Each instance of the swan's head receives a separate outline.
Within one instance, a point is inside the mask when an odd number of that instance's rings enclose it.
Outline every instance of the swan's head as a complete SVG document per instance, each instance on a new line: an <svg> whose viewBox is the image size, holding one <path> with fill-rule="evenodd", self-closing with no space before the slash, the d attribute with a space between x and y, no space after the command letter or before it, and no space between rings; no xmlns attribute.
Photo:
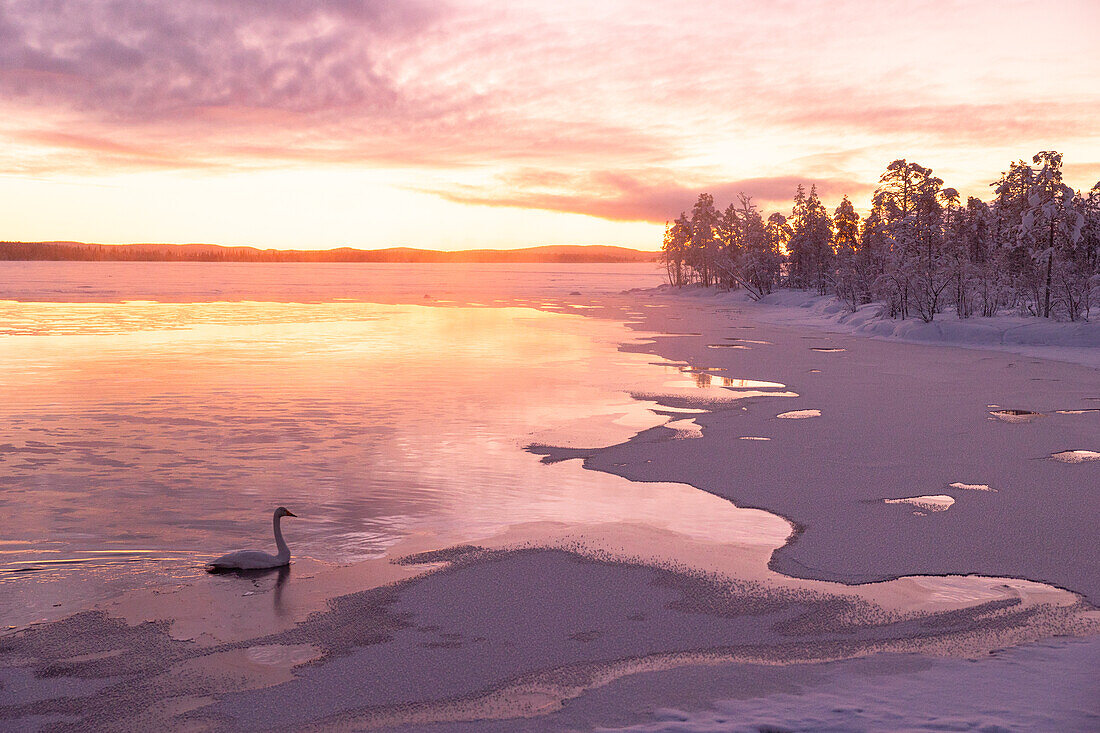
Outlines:
<svg viewBox="0 0 1100 733"><path fill-rule="evenodd" d="M284 507L280 506L275 511L275 517L277 518L285 516L293 517L297 516Z"/></svg>

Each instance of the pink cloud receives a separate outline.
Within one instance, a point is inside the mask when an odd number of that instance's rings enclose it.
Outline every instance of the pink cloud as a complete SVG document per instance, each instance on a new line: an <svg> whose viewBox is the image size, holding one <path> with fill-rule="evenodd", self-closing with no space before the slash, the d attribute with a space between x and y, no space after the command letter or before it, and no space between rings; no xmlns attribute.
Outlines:
<svg viewBox="0 0 1100 733"><path fill-rule="evenodd" d="M732 7L725 3L589 2L436 3L425 0L114 0L10 0L0 5L0 135L40 153L29 161L22 147L0 148L0 165L30 174L164 167L219 168L338 165L505 171L498 186L457 185L433 191L449 200L577 212L619 220L662 221L689 206L700 189L727 201L743 190L768 207L785 208L797 182L816 182L827 200L871 191L881 165L895 157L915 157L900 143L917 141L948 159L956 150L1018 149L1012 157L1030 156L1038 139L1051 148L1070 142L1096 152L1093 127L1100 114L1100 94L1089 74L1099 55L1087 28L1098 12L1090 2L1060 4L1043 12L1062 35L1034 34L1028 5L1016 2L939 3L909 2L902 11L881 3L764 3ZM708 150L752 151L751 160ZM997 176L993 168L974 172L975 181ZM1017 38L1029 37L1024 59Z"/></svg>
<svg viewBox="0 0 1100 733"><path fill-rule="evenodd" d="M605 173L574 177L559 172L523 171L501 181L501 185L488 188L462 187L429 191L451 201L474 205L515 207L583 214L611 220L661 223L677 216L679 212L688 210L701 192L711 193L720 207L735 202L741 193L752 196L757 205L768 211L788 209L798 185L808 188L816 185L819 195L826 200L838 200L844 195L855 197L870 193L874 186L864 182L836 179L813 179L795 176L786 176L684 185L664 175L643 174Z"/></svg>
<svg viewBox="0 0 1100 733"><path fill-rule="evenodd" d="M1049 135L1054 130L1060 138L1090 135L1095 127L1094 120L1100 117L1100 99L1034 102L1014 101L1010 103L956 103L950 104L928 103L910 106L877 103L866 95L852 95L843 106L815 101L807 107L796 106L778 115L784 123L803 129L826 129L850 131L868 131L884 135L917 133L930 135L952 144L1023 138L1028 140Z"/></svg>

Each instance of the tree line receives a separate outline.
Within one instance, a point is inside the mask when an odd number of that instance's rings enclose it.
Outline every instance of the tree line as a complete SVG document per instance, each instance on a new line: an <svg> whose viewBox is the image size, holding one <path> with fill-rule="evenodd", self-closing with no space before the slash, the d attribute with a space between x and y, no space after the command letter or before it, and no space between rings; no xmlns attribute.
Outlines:
<svg viewBox="0 0 1100 733"><path fill-rule="evenodd" d="M916 315L928 323L943 311L952 311L960 318L1015 313L1074 321L1087 319L1100 294L1100 181L1086 194L1063 183L1061 153L1043 150L1029 162L1014 161L991 186L994 194L988 203L971 196L964 203L956 189L947 187L930 169L903 159L890 163L882 175L866 216L860 216L846 195L830 216L814 188L797 187L790 216L773 212L766 220L748 195L720 210L709 193L700 194L692 209L666 225L662 254L670 284L745 288L755 300L780 287L801 288L835 295L853 311L865 303L882 302L888 315L899 319Z"/></svg>
<svg viewBox="0 0 1100 733"><path fill-rule="evenodd" d="M608 263L653 262L659 253L602 245L552 245L509 250L475 250L441 251L400 247L372 250L364 250L344 247L326 250L262 250L251 247L227 247L216 245L137 244L117 245L88 244L76 242L26 242L0 241L0 260L77 261L124 261L291 263Z"/></svg>

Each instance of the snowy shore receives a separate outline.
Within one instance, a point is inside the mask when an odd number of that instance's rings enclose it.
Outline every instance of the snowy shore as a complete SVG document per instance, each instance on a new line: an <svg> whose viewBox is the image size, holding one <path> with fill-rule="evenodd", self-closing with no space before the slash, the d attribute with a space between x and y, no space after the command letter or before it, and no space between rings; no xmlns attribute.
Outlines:
<svg viewBox="0 0 1100 733"><path fill-rule="evenodd" d="M953 312L944 312L929 324L915 318L900 320L885 317L882 313L883 305L876 303L864 305L854 312L832 295L820 296L804 290L781 290L770 294L758 301L751 300L744 291L722 292L701 287L676 289L665 286L655 290L666 296L692 301L712 302L717 307L742 306L746 315L757 321L779 325L798 326L912 343L938 344L957 347L1002 351L1100 368L1100 312L1092 321L1060 322L1042 318L1004 315L991 318L976 316L960 320Z"/></svg>

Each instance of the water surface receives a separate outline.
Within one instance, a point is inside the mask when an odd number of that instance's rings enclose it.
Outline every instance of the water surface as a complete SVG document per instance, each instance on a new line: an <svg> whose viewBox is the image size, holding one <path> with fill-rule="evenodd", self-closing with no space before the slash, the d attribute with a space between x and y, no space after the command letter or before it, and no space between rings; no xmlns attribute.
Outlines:
<svg viewBox="0 0 1100 733"><path fill-rule="evenodd" d="M617 319L582 317L574 295L547 301L547 292L606 289L601 268L563 275L552 267L534 282L531 267L496 272L505 293L528 282L542 306L561 305L556 313L497 301L494 307L314 300L324 291L296 266L272 268L267 272L306 280L301 288L248 271L248 293L268 300L211 301L221 286L196 274L209 268L151 263L107 268L126 284L118 294L142 296L111 302L0 301L0 417L8 428L0 449L0 506L8 520L0 547L1 612L26 619L136 585L194 576L205 559L239 547L270 547L270 510L282 503L302 517L283 522L295 555L339 563L378 556L401 539L422 534L441 546L527 522L629 521L677 527L696 536L726 539L752 535L758 525L783 538L786 522L763 512L742 513L743 526L730 519L733 504L677 484L641 484L582 469L577 461L549 467L523 448L533 442L589 448L614 444L671 419L668 408L630 393L691 392L710 385L710 379L668 385L668 372L646 355L620 352L619 345L634 338ZM346 289L370 291L384 302L425 287L384 267L379 279ZM60 298L81 290L80 277L95 278L76 263L57 263ZM445 284L435 269L426 274L439 292L462 291L470 268L452 267ZM170 303L149 300L142 273L170 297ZM634 266L616 277L647 285ZM727 387L778 384L716 380Z"/></svg>

